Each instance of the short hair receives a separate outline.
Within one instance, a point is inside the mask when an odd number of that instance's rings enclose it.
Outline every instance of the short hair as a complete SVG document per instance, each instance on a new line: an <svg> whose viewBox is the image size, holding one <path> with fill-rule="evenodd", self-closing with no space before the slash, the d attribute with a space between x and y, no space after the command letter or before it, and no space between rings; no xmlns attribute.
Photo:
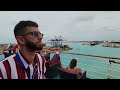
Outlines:
<svg viewBox="0 0 120 90"><path fill-rule="evenodd" d="M28 21L30 20L26 21L21 21L16 25L14 29L14 33L15 37L19 35L25 34L24 33L27 26L31 26L38 27L38 24L36 22L32 21Z"/></svg>

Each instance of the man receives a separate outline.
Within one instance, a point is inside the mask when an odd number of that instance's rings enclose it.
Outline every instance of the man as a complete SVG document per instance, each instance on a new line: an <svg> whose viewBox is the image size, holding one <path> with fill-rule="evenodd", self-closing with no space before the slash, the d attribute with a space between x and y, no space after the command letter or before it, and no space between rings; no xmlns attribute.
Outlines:
<svg viewBox="0 0 120 90"><path fill-rule="evenodd" d="M16 39L19 46L19 49L20 50L16 51L16 53L5 59L0 62L0 78L5 79L44 79L44 74L46 70L45 65L45 59L39 54L35 53L36 50L42 50L43 44L42 46L42 42L43 34L39 31L38 26L39 25L35 22L31 21L21 21L15 26L14 30L14 34Z"/></svg>

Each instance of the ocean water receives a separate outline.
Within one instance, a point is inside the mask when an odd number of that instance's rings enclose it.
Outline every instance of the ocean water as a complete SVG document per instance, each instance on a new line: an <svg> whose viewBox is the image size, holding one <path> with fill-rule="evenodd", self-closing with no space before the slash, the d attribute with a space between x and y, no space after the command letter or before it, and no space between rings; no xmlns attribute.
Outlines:
<svg viewBox="0 0 120 90"><path fill-rule="evenodd" d="M115 79L120 79L120 64L111 63L111 65L110 67L109 59L100 58L87 56L81 56L69 54L65 54L61 52L60 55L61 60L63 67L67 67L69 64L72 58L73 60L73 58L77 59L78 62L77 65L79 67L84 71L86 70L87 72L87 77L91 78L92 79L107 79L108 77L108 76L112 75L112 78ZM102 45L91 46L87 45L83 45L80 43L69 43L69 46L74 49L66 51L63 52L69 52L83 54L92 54L102 56L120 57L120 48L116 48L104 47L100 46ZM0 60L3 60L4 59L4 55L0 55ZM51 59L54 54L55 53L51 53ZM50 44L47 44L47 46L50 46ZM110 68L111 70L111 71L109 70Z"/></svg>
<svg viewBox="0 0 120 90"><path fill-rule="evenodd" d="M84 71L87 70L87 77L91 78L92 79L107 79L108 77L108 76L112 75L113 80L114 79L116 79L120 78L120 64L111 63L111 65L110 67L109 59L100 58L87 56L81 56L69 54L60 53L61 60L63 67L67 67L69 64L72 58L73 60L73 58L77 59L78 63L77 66L81 68L83 72ZM120 57L120 48L116 48L104 47L100 46L102 45L91 46L87 45L83 45L80 43L69 43L69 46L74 49L66 51L64 52L69 52L83 54L92 54L102 56ZM55 54L54 53L50 55L52 56L51 57ZM111 68L111 72L110 70Z"/></svg>

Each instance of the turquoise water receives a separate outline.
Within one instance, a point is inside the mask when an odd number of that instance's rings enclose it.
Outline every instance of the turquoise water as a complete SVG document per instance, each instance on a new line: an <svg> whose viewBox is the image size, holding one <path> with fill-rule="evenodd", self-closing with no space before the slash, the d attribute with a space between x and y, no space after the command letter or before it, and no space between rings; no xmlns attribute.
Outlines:
<svg viewBox="0 0 120 90"><path fill-rule="evenodd" d="M109 74L110 65L109 63L109 59L100 58L87 56L80 56L69 54L60 53L61 60L63 67L67 67L69 64L72 58L73 60L73 58L77 59L78 63L77 66L81 68L83 70L81 71L87 70L87 77L91 78L92 79L107 79ZM113 48L107 47L103 47L100 45L92 46L86 45L82 45L79 43L69 43L69 46L74 49L67 51L64 52L73 52L83 54L93 54L101 56L105 56L120 57L120 48ZM111 66L111 75L113 75L112 78L116 79L120 78L120 64L116 64L112 63ZM0 55L0 60L4 59L4 55ZM51 59L54 54L53 52L51 55ZM49 46L49 44L46 45ZM114 71L115 70L117 71Z"/></svg>
<svg viewBox="0 0 120 90"><path fill-rule="evenodd" d="M4 59L5 58L3 54L1 54L0 57L0 61Z"/></svg>
<svg viewBox="0 0 120 90"><path fill-rule="evenodd" d="M87 56L80 56L68 54L60 53L61 61L63 65L63 67L67 67L69 64L72 58L73 60L73 58L77 59L78 63L77 66L81 68L83 70L81 71L87 70L87 77L94 79L107 79L111 72L111 75L113 75L112 79L113 78L115 79L120 78L120 64L116 64L112 63L110 68L109 59L100 58ZM66 51L64 52L73 52L83 54L93 54L101 56L105 56L120 57L120 48L113 48L107 47L103 47L100 45L92 46L86 45L82 45L79 43L69 43L69 46L73 48L72 50ZM112 71L110 72L109 70L111 67ZM51 54L51 58L53 55L55 54ZM113 70L117 70L117 72L115 71Z"/></svg>

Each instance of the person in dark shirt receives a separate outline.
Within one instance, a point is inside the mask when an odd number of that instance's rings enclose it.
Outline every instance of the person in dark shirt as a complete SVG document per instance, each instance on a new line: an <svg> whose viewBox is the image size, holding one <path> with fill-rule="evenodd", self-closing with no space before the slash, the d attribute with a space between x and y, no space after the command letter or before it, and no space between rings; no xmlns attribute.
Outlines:
<svg viewBox="0 0 120 90"><path fill-rule="evenodd" d="M9 51L5 50L3 52L5 58L9 56Z"/></svg>
<svg viewBox="0 0 120 90"><path fill-rule="evenodd" d="M14 54L11 49L10 51L9 49L9 56Z"/></svg>
<svg viewBox="0 0 120 90"><path fill-rule="evenodd" d="M49 64L50 60L50 52L49 52L45 54L44 57L46 60L46 69L48 70L50 66Z"/></svg>
<svg viewBox="0 0 120 90"><path fill-rule="evenodd" d="M59 62L60 62L60 67L62 68L63 67L61 62L60 53L57 51L52 58L49 63L50 66L52 66Z"/></svg>
<svg viewBox="0 0 120 90"><path fill-rule="evenodd" d="M48 61L50 60L50 52L49 52L44 55L44 56L47 62Z"/></svg>

